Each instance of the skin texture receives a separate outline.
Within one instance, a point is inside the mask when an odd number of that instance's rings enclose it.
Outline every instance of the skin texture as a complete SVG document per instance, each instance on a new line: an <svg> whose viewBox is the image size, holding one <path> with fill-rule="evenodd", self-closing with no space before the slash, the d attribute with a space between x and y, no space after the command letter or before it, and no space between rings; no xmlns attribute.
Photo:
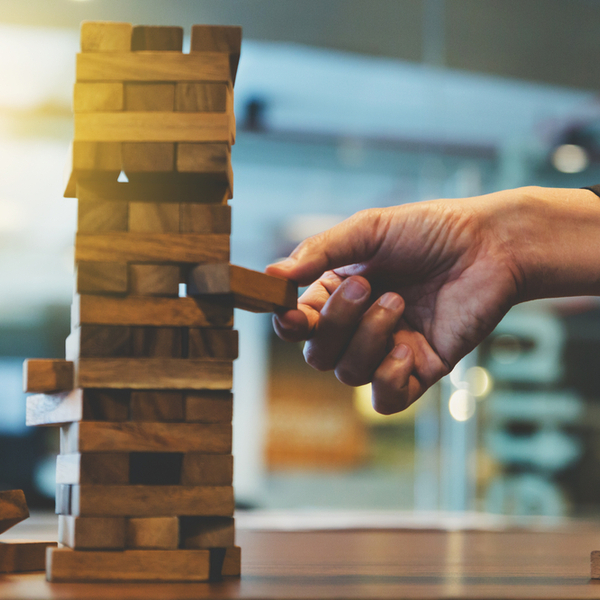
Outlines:
<svg viewBox="0 0 600 600"><path fill-rule="evenodd" d="M298 309L275 315L274 328L282 339L295 342L307 339L304 352L307 363L318 370L333 370L340 381L353 386L373 382L373 405L377 411L387 415L406 409L492 331L513 304L540 297L600 292L600 251L587 252L583 247L586 237L597 240L600 232L600 199L587 190L545 190L541 188L523 188L474 198L432 201L359 212L339 225L302 242L286 260L267 267L267 273L310 286L299 300Z"/></svg>

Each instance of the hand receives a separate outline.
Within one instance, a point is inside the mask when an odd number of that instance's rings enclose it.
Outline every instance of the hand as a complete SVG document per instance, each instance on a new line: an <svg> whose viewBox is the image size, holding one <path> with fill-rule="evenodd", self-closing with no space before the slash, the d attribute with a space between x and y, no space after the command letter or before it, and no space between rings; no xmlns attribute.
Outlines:
<svg viewBox="0 0 600 600"><path fill-rule="evenodd" d="M274 325L279 337L289 341L307 340L304 351L306 361L317 370L334 370L341 382L355 386L372 382L374 409L385 414L399 412L409 406L489 334L512 305L522 298L523 276L514 254L513 241L505 236L507 228L495 228L497 217L515 196L515 192L502 192L476 198L425 202L389 208L362 211L335 227L308 239L298 246L288 259L268 267L269 274L295 280L301 285L312 284L300 298L298 308L275 316Z"/></svg>

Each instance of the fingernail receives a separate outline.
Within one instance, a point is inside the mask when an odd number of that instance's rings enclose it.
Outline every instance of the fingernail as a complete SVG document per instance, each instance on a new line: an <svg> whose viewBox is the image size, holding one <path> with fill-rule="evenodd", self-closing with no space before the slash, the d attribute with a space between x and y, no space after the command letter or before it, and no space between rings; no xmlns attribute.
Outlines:
<svg viewBox="0 0 600 600"><path fill-rule="evenodd" d="M382 296L379 300L379 305L383 307L392 311L395 311L399 309L402 303L401 297L397 294L389 292Z"/></svg>
<svg viewBox="0 0 600 600"><path fill-rule="evenodd" d="M358 281L353 279L349 279L343 286L342 293L343 298L350 301L357 301L362 299L366 297L369 291Z"/></svg>
<svg viewBox="0 0 600 600"><path fill-rule="evenodd" d="M409 347L404 344L400 344L395 346L391 354L395 359L400 360L405 360L409 355L410 351Z"/></svg>

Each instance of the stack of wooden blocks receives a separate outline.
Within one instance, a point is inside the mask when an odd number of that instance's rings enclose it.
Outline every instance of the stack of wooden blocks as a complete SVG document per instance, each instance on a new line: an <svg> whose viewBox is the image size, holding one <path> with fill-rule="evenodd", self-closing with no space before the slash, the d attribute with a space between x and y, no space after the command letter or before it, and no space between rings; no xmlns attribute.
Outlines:
<svg viewBox="0 0 600 600"><path fill-rule="evenodd" d="M65 195L78 197L78 229L75 246L76 286L72 312L72 331L66 343L66 360L28 360L25 365L25 389L38 394L27 398L28 425L60 425L56 509L59 515L59 548L48 549L46 569L50 581L202 581L240 575L240 550L234 545L232 427L232 364L238 353L237 332L232 329L234 306L259 312L296 306L297 288L291 283L229 264L232 190L231 146L234 142L233 87L240 52L241 30L236 27L193 26L190 53L182 53L183 30L176 27L132 27L129 23L83 23L74 97L75 133Z"/></svg>

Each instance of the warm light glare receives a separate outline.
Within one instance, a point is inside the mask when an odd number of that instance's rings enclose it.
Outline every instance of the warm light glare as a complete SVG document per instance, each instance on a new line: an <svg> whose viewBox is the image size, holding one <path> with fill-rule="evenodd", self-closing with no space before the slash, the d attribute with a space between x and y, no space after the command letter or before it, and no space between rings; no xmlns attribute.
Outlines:
<svg viewBox="0 0 600 600"><path fill-rule="evenodd" d="M461 422L469 420L470 418L474 416L476 409L476 399L466 390L461 389L454 392L449 399L449 411L452 417L457 421Z"/></svg>
<svg viewBox="0 0 600 600"><path fill-rule="evenodd" d="M563 144L553 152L551 160L554 167L559 171L566 173L579 173L586 169L589 164L589 160L586 150L580 146L571 144Z"/></svg>

